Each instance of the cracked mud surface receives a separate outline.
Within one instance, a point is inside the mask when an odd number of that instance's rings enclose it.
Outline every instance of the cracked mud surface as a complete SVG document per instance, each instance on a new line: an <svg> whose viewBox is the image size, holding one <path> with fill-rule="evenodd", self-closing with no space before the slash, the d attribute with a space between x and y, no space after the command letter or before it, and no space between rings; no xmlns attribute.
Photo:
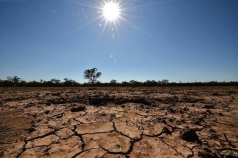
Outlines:
<svg viewBox="0 0 238 158"><path fill-rule="evenodd" d="M0 157L14 157L18 158L37 157L94 158L137 158L152 157L165 158L210 157L214 158L227 157L238 157L238 92L237 87L177 87L155 88L150 87L134 88L129 87L127 88L0 88Z"/></svg>

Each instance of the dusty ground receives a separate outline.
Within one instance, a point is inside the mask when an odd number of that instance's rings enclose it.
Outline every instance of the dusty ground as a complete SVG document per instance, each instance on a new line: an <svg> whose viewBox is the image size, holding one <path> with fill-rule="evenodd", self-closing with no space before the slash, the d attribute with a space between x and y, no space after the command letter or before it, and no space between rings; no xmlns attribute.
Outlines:
<svg viewBox="0 0 238 158"><path fill-rule="evenodd" d="M108 158L142 158L149 157L166 158L201 157L208 158L225 157L229 158L238 157L238 87L184 87L150 88L130 88L0 88L0 157L15 157L19 158L36 157L50 157L97 158L101 157Z"/></svg>

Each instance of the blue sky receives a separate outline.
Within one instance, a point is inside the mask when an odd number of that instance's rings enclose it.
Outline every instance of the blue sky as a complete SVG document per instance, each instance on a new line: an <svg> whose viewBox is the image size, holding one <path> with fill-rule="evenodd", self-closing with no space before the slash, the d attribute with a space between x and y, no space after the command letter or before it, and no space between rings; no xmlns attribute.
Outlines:
<svg viewBox="0 0 238 158"><path fill-rule="evenodd" d="M116 26L110 20L105 27L105 19L102 18L96 19L102 15L100 8L102 4L102 0L0 0L0 79L5 79L9 76L17 76L26 81L58 79L69 78L81 83L88 81L82 78L84 70L95 67L103 74L98 81L105 82L109 82L112 78L120 82L134 80L140 81L169 79L170 82L219 81L238 81L238 0L232 0L120 0L121 18L116 20Z"/></svg>

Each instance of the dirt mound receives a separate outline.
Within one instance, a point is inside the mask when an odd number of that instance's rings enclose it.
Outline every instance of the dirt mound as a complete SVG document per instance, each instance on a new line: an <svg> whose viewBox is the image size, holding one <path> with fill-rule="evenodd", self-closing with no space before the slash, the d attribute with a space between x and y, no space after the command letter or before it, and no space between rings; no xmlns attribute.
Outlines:
<svg viewBox="0 0 238 158"><path fill-rule="evenodd" d="M200 143L201 142L197 134L196 135L196 131L193 129L186 129L186 130L181 132L180 137L181 139L191 142L196 142Z"/></svg>
<svg viewBox="0 0 238 158"><path fill-rule="evenodd" d="M72 112L76 112L83 111L86 109L85 106L76 106L78 107L73 107L69 110Z"/></svg>

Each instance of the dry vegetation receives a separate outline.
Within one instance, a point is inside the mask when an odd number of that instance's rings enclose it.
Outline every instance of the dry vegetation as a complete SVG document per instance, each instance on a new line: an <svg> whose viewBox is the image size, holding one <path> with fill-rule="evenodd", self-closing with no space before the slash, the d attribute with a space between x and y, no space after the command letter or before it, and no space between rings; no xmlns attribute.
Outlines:
<svg viewBox="0 0 238 158"><path fill-rule="evenodd" d="M108 158L135 158L154 157L161 158L168 157L172 158L197 157L211 158L222 157L238 157L238 92L237 87L177 87L155 88L114 88L4 88L0 89L0 157L15 157L19 158L36 157L54 157L97 158L101 157Z"/></svg>

